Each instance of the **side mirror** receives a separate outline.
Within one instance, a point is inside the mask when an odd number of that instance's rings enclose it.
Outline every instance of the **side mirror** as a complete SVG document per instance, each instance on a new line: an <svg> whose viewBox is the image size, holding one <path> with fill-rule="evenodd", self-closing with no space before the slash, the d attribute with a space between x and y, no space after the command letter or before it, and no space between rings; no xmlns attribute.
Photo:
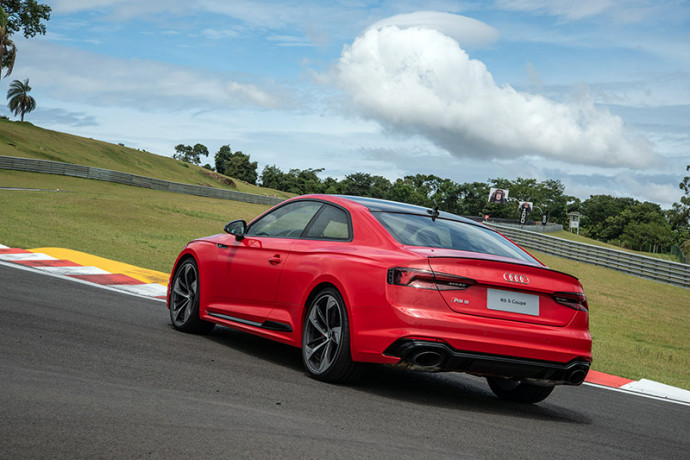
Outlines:
<svg viewBox="0 0 690 460"><path fill-rule="evenodd" d="M244 220L233 220L225 225L224 230L227 233L235 236L238 241L243 239L246 231L247 225Z"/></svg>

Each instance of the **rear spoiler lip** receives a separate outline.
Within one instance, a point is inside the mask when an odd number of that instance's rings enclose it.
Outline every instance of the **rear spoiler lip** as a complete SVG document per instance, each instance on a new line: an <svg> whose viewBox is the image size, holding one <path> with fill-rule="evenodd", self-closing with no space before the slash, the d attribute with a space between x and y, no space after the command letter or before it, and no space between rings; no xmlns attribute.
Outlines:
<svg viewBox="0 0 690 460"><path fill-rule="evenodd" d="M503 263L517 266L528 267L532 268L560 274L576 280L579 284L580 280L578 278L571 274L552 269L548 267L543 265L531 264L515 260L515 261L500 259L502 260L497 260L489 258L482 257L460 256L428 256L428 259L460 259L475 260L493 262Z"/></svg>

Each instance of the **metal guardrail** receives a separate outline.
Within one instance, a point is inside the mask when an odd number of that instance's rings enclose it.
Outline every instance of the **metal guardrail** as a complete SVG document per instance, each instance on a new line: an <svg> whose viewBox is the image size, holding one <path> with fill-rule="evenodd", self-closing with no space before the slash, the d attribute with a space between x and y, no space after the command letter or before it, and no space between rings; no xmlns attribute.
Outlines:
<svg viewBox="0 0 690 460"><path fill-rule="evenodd" d="M0 169L61 175L98 180L164 191L207 197L231 200L264 205L274 205L283 201L283 199L203 186L179 183L87 166L52 161L14 157L0 156Z"/></svg>
<svg viewBox="0 0 690 460"><path fill-rule="evenodd" d="M497 221L493 219L487 220L478 220L478 221L491 225L514 228L526 231L540 233L547 233L560 231L564 230L563 225L550 223L543 225L541 223L519 224L508 223L509 219L505 219L505 222Z"/></svg>
<svg viewBox="0 0 690 460"><path fill-rule="evenodd" d="M570 241L539 233L531 232L496 224L492 224L497 230L521 246L548 254L592 264L602 266L636 276L687 288L690 288L690 265L655 258L651 257L583 243Z"/></svg>

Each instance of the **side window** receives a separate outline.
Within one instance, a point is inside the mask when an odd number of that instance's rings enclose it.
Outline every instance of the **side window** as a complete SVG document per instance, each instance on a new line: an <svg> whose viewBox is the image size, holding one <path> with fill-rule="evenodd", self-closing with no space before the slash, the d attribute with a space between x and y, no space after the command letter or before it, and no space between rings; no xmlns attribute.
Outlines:
<svg viewBox="0 0 690 460"><path fill-rule="evenodd" d="M348 214L343 210L334 206L329 205L325 205L319 213L309 227L305 235L306 238L320 239L349 240L351 236Z"/></svg>
<svg viewBox="0 0 690 460"><path fill-rule="evenodd" d="M248 228L247 236L263 236L285 238L298 238L323 204L315 201L297 201L278 208L274 211L255 222Z"/></svg>

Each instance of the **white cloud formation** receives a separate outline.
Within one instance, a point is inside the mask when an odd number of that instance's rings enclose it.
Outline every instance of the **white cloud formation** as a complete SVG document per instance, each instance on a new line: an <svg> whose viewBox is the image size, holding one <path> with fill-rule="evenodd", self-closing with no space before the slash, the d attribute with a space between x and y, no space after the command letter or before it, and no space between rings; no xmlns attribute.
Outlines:
<svg viewBox="0 0 690 460"><path fill-rule="evenodd" d="M268 41L278 44L278 46L287 47L310 47L314 46L314 43L310 41L305 39L304 37L287 35L274 35L266 37Z"/></svg>
<svg viewBox="0 0 690 460"><path fill-rule="evenodd" d="M579 97L567 103L558 103L541 96L519 92L509 85L497 86L491 74L482 62L470 58L454 39L436 30L421 26L413 26L411 20L404 29L381 21L382 26L369 29L343 50L334 72L335 81L350 97L355 107L365 115L396 131L413 134L421 134L458 157L491 158L510 158L518 156L538 156L570 163L606 166L644 167L654 160L648 142L639 136L635 138L626 133L621 118L595 106L590 97ZM462 16L458 16L457 24L463 24ZM421 19L429 19L426 12ZM474 25L474 20L466 22Z"/></svg>
<svg viewBox="0 0 690 460"><path fill-rule="evenodd" d="M521 11L542 11L550 15L557 16L570 20L577 20L598 15L612 6L611 0L588 0L566 1L542 0L500 0L497 2L500 7L510 10Z"/></svg>
<svg viewBox="0 0 690 460"><path fill-rule="evenodd" d="M629 24L650 21L651 16L668 15L670 11L680 14L678 0L546 0L497 0L496 5L503 10L544 14L556 17L565 22L572 22L591 19L600 17L607 21L623 24Z"/></svg>
<svg viewBox="0 0 690 460"><path fill-rule="evenodd" d="M101 13L109 12L108 17L118 21L139 18L143 15L164 11L171 12L182 13L189 10L189 3L182 0L148 0L144 2L137 0L53 0L51 6L56 14L67 14L85 11L97 11Z"/></svg>
<svg viewBox="0 0 690 460"><path fill-rule="evenodd" d="M250 84L246 84L235 82L230 82L226 87L228 93L232 96L242 101L246 101L252 105L256 105L267 108L276 108L279 106L279 102L269 94L255 86Z"/></svg>
<svg viewBox="0 0 690 460"><path fill-rule="evenodd" d="M396 15L377 22L368 29L375 30L390 26L395 26L401 29L409 27L422 27L435 30L454 39L465 49L470 49L485 46L495 42L499 36L498 30L478 20L464 16L447 13L431 11L422 11L413 13Z"/></svg>
<svg viewBox="0 0 690 460"><path fill-rule="evenodd" d="M289 99L285 91L274 83L263 79L251 84L235 80L223 72L211 73L202 70L155 61L109 57L46 42L26 40L21 43L24 60L15 69L18 73L32 75L31 82L49 96L70 101L109 107L135 107L145 110L181 110L193 107L206 110L225 109L236 107L276 108L288 103ZM76 67L80 72L73 72Z"/></svg>
<svg viewBox="0 0 690 460"><path fill-rule="evenodd" d="M56 14L68 14L88 11L96 13L100 19L120 22L134 19L143 20L160 19L160 17L175 16L192 18L206 14L238 21L248 28L276 30L292 26L307 29L314 28L323 29L336 34L341 30L353 27L353 20L360 9L367 9L366 3L358 5L341 5L337 2L324 2L320 0L305 0L297 2L290 0L197 0L192 2L184 0L84 0L53 0L52 7Z"/></svg>
<svg viewBox="0 0 690 460"><path fill-rule="evenodd" d="M236 30L228 29L221 30L209 28L202 30L201 34L205 37L214 40L220 40L230 38L235 38L239 36L239 34Z"/></svg>
<svg viewBox="0 0 690 460"><path fill-rule="evenodd" d="M68 14L77 11L108 7L118 3L118 0L53 0L52 10L61 14ZM134 0L129 0L130 4L134 2Z"/></svg>

